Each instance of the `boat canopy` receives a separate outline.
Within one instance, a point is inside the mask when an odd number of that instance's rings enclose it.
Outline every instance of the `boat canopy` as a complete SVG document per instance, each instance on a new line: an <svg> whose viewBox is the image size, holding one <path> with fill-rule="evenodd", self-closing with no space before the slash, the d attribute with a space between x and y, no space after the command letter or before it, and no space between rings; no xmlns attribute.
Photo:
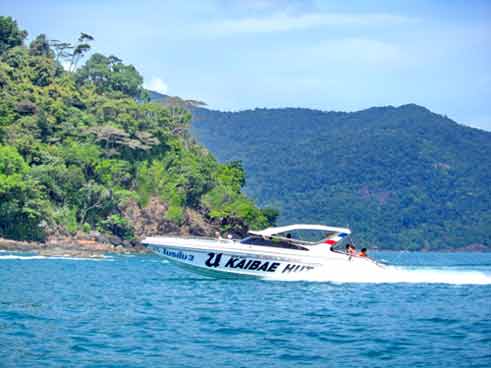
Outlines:
<svg viewBox="0 0 491 368"><path fill-rule="evenodd" d="M291 232L301 230L305 230L322 231L332 233L343 233L347 235L351 234L351 230L347 228L335 227L322 225L308 224L295 224L293 225L284 226L278 227L270 227L263 230L255 231L249 231L250 234L255 235L270 237L279 234L287 232Z"/></svg>

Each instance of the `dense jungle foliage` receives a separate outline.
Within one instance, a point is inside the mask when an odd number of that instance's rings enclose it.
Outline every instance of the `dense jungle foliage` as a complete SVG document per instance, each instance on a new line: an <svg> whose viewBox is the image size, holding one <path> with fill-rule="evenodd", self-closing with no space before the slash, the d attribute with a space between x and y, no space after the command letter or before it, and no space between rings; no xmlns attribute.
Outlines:
<svg viewBox="0 0 491 368"><path fill-rule="evenodd" d="M191 222L188 209L204 221L226 230L236 226L262 228L275 219L276 212L269 210L261 211L240 192L246 178L240 163L219 164L204 148L194 142L187 133L191 114L178 106L166 107L162 104L151 102L142 87L142 77L134 67L123 63L119 58L95 53L82 65L77 66L89 49L93 37L83 32L74 44L49 39L44 35L39 35L26 45L27 32L20 29L12 18L0 16L0 237L41 240L52 234L73 234L79 231L88 232L95 229L130 240L135 238L135 225L129 215L157 200L165 209L165 221L177 228L185 222Z"/></svg>
<svg viewBox="0 0 491 368"><path fill-rule="evenodd" d="M411 249L440 249L460 247L475 243L491 247L491 133L459 125L446 117L435 114L417 104L397 107L380 107L352 113L326 112L304 109L259 109L237 112L224 112L196 109L191 133L222 161L239 160L243 163L248 179L246 192L260 204L274 206L280 210L279 223L309 222L351 226L360 244L384 248Z"/></svg>

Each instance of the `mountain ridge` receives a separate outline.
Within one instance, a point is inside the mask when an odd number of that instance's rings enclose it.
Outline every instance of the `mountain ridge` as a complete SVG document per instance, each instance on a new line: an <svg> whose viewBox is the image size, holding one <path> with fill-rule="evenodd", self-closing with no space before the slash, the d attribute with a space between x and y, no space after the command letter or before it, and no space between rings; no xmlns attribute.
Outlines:
<svg viewBox="0 0 491 368"><path fill-rule="evenodd" d="M233 112L224 112L199 108L193 109L192 135L222 161L241 160L247 174L246 192L260 205L277 206L280 210L279 222L325 222L342 225L351 224L362 243L389 248L420 249L448 249L477 243L490 247L491 217L487 208L491 208L491 200L488 188L491 184L490 162L491 150L491 132L465 126L416 104L374 107L354 112L341 112L296 108L259 108ZM381 231L388 235L380 236Z"/></svg>

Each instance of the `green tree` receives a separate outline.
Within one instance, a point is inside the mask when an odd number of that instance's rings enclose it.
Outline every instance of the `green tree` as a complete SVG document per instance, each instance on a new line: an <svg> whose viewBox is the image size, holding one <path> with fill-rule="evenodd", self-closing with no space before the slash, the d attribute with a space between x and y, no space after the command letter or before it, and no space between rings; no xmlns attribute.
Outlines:
<svg viewBox="0 0 491 368"><path fill-rule="evenodd" d="M76 69L78 63L83 56L89 51L91 47L89 43L95 39L90 35L82 32L79 37L77 43L74 47L71 57L69 71Z"/></svg>
<svg viewBox="0 0 491 368"><path fill-rule="evenodd" d="M47 86L52 83L59 70L57 65L53 59L45 57L33 57L30 62L30 66L32 71L31 75L31 79L34 85L38 86L43 87Z"/></svg>
<svg viewBox="0 0 491 368"><path fill-rule="evenodd" d="M131 97L139 98L143 91L143 79L136 69L131 65L126 65L122 63L120 59L112 56L107 57L98 53L94 53L89 59L84 66L79 69L76 74L76 80L78 85L90 84L94 84L98 93L106 93L114 91L118 91Z"/></svg>
<svg viewBox="0 0 491 368"><path fill-rule="evenodd" d="M30 45L29 50L30 55L35 56L39 56L48 57L52 58L54 54L50 47L49 42L47 39L45 34L40 34L32 41Z"/></svg>
<svg viewBox="0 0 491 368"><path fill-rule="evenodd" d="M22 45L24 40L27 36L27 32L18 28L17 22L8 16L0 16L0 55L2 55L5 51L14 47Z"/></svg>
<svg viewBox="0 0 491 368"><path fill-rule="evenodd" d="M0 236L18 239L33 239L42 240L44 236L44 227L42 222L46 215L47 205L37 184L29 175L29 167L14 147L0 146Z"/></svg>
<svg viewBox="0 0 491 368"><path fill-rule="evenodd" d="M263 214L266 218L269 224L269 225L274 226L276 223L277 218L279 217L280 213L277 209L266 207L268 208L263 208L262 211Z"/></svg>

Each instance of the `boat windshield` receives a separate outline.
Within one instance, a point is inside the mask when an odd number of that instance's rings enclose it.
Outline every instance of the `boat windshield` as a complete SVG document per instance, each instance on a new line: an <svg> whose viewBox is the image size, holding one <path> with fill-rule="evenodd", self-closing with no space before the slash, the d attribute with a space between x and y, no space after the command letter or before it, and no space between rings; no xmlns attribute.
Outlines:
<svg viewBox="0 0 491 368"><path fill-rule="evenodd" d="M265 238L258 236L250 236L245 238L240 241L242 244L246 244L260 246L267 246L272 247L292 249L303 250L308 250L307 248L286 240L274 238Z"/></svg>
<svg viewBox="0 0 491 368"><path fill-rule="evenodd" d="M312 246L320 244L324 241L323 240L334 235L338 233L334 232L326 232L315 230L294 230L294 231L276 234L279 239L288 240L294 241L297 244Z"/></svg>

